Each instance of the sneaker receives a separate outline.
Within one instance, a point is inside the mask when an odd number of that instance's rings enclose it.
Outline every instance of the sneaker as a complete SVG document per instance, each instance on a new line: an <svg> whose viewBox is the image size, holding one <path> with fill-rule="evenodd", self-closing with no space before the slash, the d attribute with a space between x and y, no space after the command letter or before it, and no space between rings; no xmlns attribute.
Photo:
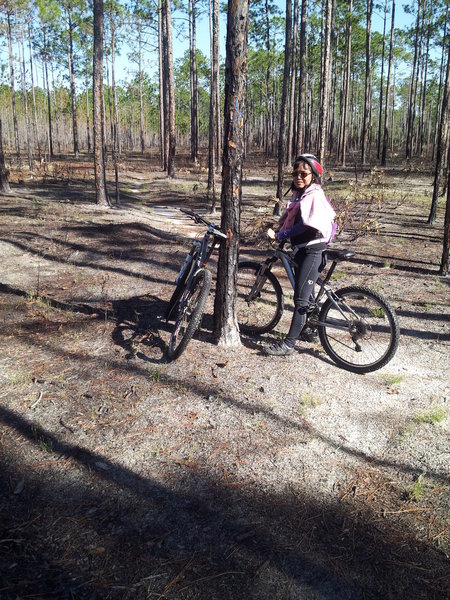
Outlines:
<svg viewBox="0 0 450 600"><path fill-rule="evenodd" d="M314 342L318 341L319 336L318 331L317 329L312 329L306 328L308 329L303 330L298 338L302 341L307 342Z"/></svg>
<svg viewBox="0 0 450 600"><path fill-rule="evenodd" d="M285 356L293 354L294 350L294 347L289 346L283 341L279 341L281 342L276 342L269 346L264 348L264 352L269 355L276 356Z"/></svg>

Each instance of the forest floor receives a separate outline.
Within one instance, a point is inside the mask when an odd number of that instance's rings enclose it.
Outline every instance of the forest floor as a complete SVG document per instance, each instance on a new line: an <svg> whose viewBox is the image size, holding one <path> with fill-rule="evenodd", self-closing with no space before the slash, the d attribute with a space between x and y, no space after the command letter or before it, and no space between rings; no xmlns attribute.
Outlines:
<svg viewBox="0 0 450 600"><path fill-rule="evenodd" d="M442 248L443 204L433 227L426 225L432 178L428 174L403 170L358 174L336 170L327 184L327 192L348 219L334 246L358 251L353 260L340 264L335 280L340 288L350 283L364 284L383 292L397 312L401 329L400 345L394 359L380 371L355 376L333 365L318 344L301 343L290 358L266 358L260 347L270 336L254 340L243 337L241 346L231 349L216 345L212 337L212 293L201 330L177 362L166 361L169 327L160 321L188 244L187 238L203 230L176 210L181 205L204 211L206 170L181 168L176 180L168 181L156 164L133 158L122 173L122 203L106 211L95 206L90 164L57 162L35 181L12 181L13 195L0 197L0 464L0 597L7 599L93 599L152 598L209 600L244 599L279 600L439 599L450 598L450 384L448 374L450 338L449 280L438 276ZM263 256L267 249L256 234L271 220L275 167L258 165L244 176L242 256ZM288 330L289 309L273 336Z"/></svg>

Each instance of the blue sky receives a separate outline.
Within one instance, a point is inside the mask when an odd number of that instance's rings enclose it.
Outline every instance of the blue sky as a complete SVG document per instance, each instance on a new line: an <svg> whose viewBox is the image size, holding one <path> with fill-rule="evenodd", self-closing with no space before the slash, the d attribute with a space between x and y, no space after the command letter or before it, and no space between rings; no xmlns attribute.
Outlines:
<svg viewBox="0 0 450 600"><path fill-rule="evenodd" d="M197 48L209 57L209 27L207 13L199 18L197 24ZM174 31L173 47L174 55L174 61L182 57L188 48L188 35L185 27L185 33L177 36ZM396 12L395 27L403 27L411 25L413 18L404 12L403 8L403 4L396 5ZM127 69L135 71L134 66L129 63L126 59L126 50L124 49L121 56L118 61L118 79L128 79ZM221 58L223 59L225 52L226 20L226 16L221 15L220 24L221 52ZM383 10L373 12L373 30L383 31ZM153 61L151 56L148 56L149 60L146 66L148 71L156 72L157 62L156 52ZM185 15L181 15L175 11L173 14L174 26L181 23L186 19ZM281 13L285 13L285 0L276 0L276 4L280 7ZM390 18L388 14L387 32L389 32L390 24Z"/></svg>

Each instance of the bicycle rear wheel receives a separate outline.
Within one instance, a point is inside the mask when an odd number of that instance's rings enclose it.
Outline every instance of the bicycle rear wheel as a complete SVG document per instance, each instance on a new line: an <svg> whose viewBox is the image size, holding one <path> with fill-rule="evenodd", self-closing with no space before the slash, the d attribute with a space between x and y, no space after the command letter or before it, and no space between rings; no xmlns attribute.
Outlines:
<svg viewBox="0 0 450 600"><path fill-rule="evenodd" d="M349 371L357 373L368 373L376 370L387 364L393 358L398 346L400 333L396 315L389 303L378 293L362 286L351 286L337 291L335 295L336 305L328 299L322 306L319 316L318 328L320 340L325 351L332 360L339 366Z"/></svg>
<svg viewBox="0 0 450 600"><path fill-rule="evenodd" d="M238 272L236 306L237 319L241 332L249 334L262 334L272 330L278 324L283 312L283 295L281 286L272 271L267 271L259 282L257 276L261 265L251 261L240 261L238 267Z"/></svg>
<svg viewBox="0 0 450 600"><path fill-rule="evenodd" d="M180 301L177 318L174 325L169 343L168 352L169 359L173 360L179 357L186 348L200 324L203 314L207 298L211 287L212 279L211 272L205 269L201 269L194 277L190 286L186 291Z"/></svg>

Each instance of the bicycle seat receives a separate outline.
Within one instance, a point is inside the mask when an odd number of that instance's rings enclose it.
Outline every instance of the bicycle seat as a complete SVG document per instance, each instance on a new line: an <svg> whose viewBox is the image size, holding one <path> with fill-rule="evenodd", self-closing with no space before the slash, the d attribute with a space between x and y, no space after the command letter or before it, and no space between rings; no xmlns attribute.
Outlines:
<svg viewBox="0 0 450 600"><path fill-rule="evenodd" d="M354 251L343 249L345 250L333 250L327 249L323 252L326 254L328 260L339 262L340 261L344 261L349 259L355 255Z"/></svg>

